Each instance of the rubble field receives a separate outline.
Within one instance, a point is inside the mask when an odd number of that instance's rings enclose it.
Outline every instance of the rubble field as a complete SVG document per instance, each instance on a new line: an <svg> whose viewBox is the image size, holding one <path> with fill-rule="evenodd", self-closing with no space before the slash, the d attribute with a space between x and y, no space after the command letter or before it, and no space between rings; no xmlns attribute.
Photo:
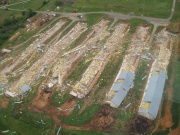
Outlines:
<svg viewBox="0 0 180 135"><path fill-rule="evenodd" d="M116 26L114 31L112 35L109 37L104 45L104 46L95 57L92 62L88 68L83 74L81 80L78 82L73 86L73 90L70 93L71 95L76 96L79 98L83 98L84 97L88 94L91 89L106 65L111 56L111 55L114 51L117 46L117 45L121 45L124 37L128 31L128 24L124 23L121 23ZM118 34L121 33L122 33L122 35Z"/></svg>
<svg viewBox="0 0 180 135"><path fill-rule="evenodd" d="M66 35L55 44L49 47L48 49L41 58L36 61L29 69L24 72L19 80L10 86L9 90L12 94L13 95L18 95L22 93L22 91L18 89L25 84L32 85L34 84L36 80L42 76L45 76L45 74L48 68L55 62L57 58L63 50L82 34L86 29L87 31L87 25L84 23L77 23Z"/></svg>
<svg viewBox="0 0 180 135"><path fill-rule="evenodd" d="M101 20L100 22L92 27L92 32L86 36L86 38L82 44L74 48L67 52L65 52L62 56L56 63L52 69L52 78L57 78L58 84L61 86L71 72L79 62L83 56L87 54L88 52L88 50L95 48L95 49L99 47L101 48L101 45L99 45L98 47L97 42L103 39L110 34L107 32L107 28L109 21L107 20Z"/></svg>
<svg viewBox="0 0 180 135"><path fill-rule="evenodd" d="M155 35L154 40L155 48L152 55L149 50L152 46L148 43L150 36L151 26L147 24L139 25L138 26L132 36L130 34L130 42L127 47L127 51L123 48L123 44L127 38L127 33L129 36L129 31L131 27L130 23L124 22L118 22L111 25L110 19L103 19L90 27L85 22L79 21L64 35L61 35L63 30L63 26L67 24L67 20L62 19L56 23L53 27L49 29L45 32L38 35L35 41L19 54L13 58L13 62L0 71L0 95L4 94L8 97L12 97L18 99L18 102L25 102L23 97L28 91L30 95L35 92L35 96L28 104L26 108L27 109L34 113L45 113L51 116L55 124L64 128L74 130L95 130L107 132L110 132L115 129L116 119L115 109L113 107L118 108L124 100L129 90L134 87L133 81L136 75L136 72L139 67L142 60L149 61L151 68L147 76L147 84L151 75L152 74L156 74L157 70L161 70L166 74L173 46L168 32L164 30ZM80 110L79 100L83 102L83 98L87 98L88 95L96 82L100 76L113 54L119 55L123 52L124 57L120 68L110 89L107 89L108 93L106 93L101 110L95 113L93 119L81 126L75 126L67 125L61 122L61 117L67 117L72 114L75 108ZM128 134L145 134L153 128L151 121L144 116L137 116L124 124L128 126L125 129ZM87 68L76 82L71 83L68 82L67 78L81 61L82 60L92 60ZM59 94L55 97L63 96L65 92L73 96L60 106L56 107L52 105L51 101L52 95L56 90ZM0 108L6 108L9 102L9 98L0 98ZM58 36L59 34L60 39L56 40L51 44L45 44L46 41L52 38L59 31ZM81 43L72 48L72 44L76 42L85 32L87 34ZM130 102L125 108L121 108L125 113L125 115L131 115L126 108L132 104ZM12 76L14 77L18 76L19 78L15 81L8 82ZM147 107L142 99L140 107L148 108ZM64 91L63 87L67 85L68 91ZM35 90L33 86L37 86L37 81L39 87ZM36 57L38 53L42 53L40 57ZM31 59L36 59L35 62L31 63ZM142 91L143 97L146 93L146 91ZM165 115L167 120L172 118ZM165 126L172 125L172 123L167 123ZM162 119L160 124L164 123ZM85 107L83 106L84 111L85 111ZM3 64L2 60L0 64ZM167 110L171 110L168 107Z"/></svg>

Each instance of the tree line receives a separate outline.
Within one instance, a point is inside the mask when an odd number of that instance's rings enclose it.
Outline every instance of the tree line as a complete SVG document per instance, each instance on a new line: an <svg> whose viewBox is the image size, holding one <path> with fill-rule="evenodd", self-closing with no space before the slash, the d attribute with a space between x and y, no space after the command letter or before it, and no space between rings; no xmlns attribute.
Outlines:
<svg viewBox="0 0 180 135"><path fill-rule="evenodd" d="M24 11L22 12L22 16L20 17L11 16L11 17L4 19L4 20L0 25L0 46L12 36L12 34L20 28L24 28L25 26L24 24L27 19L35 15L37 13L35 12L30 9L28 11Z"/></svg>

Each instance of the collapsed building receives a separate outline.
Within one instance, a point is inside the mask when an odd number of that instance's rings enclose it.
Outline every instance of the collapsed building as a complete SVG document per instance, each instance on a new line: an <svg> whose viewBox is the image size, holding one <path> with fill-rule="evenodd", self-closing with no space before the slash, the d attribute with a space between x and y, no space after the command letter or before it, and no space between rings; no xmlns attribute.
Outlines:
<svg viewBox="0 0 180 135"><path fill-rule="evenodd" d="M47 40L61 28L62 28L62 26L68 21L62 20L61 20L55 24L52 28L48 29L45 33L41 34L39 34L39 37L31 44L24 50L23 51L21 54L14 58L13 62L2 70L0 73L0 82L4 82L5 79L6 81L6 73L12 72L13 69L19 64L23 61L27 59L27 60L31 57L35 56L35 53L37 53L37 46L42 44ZM28 61L27 62L26 60L26 64L28 64Z"/></svg>
<svg viewBox="0 0 180 135"><path fill-rule="evenodd" d="M110 20L101 20L101 21L93 26L92 27L92 32L88 34L86 38L81 45L78 46L63 54L63 57L58 60L57 61L55 65L52 69L52 76L53 78L57 78L58 82L58 83L60 86L62 85L64 81L71 72L73 70L73 66L74 66L80 61L83 56L83 54L86 54L88 50L88 49L92 49L94 46L97 47L97 41L101 41L102 40L109 35L109 32L107 30L108 25L109 21Z"/></svg>
<svg viewBox="0 0 180 135"><path fill-rule="evenodd" d="M149 35L150 27L148 26L142 26L138 27L134 35L133 36L130 44L126 54L123 60L122 65L109 92L106 94L105 103L110 104L110 106L117 108L119 107L128 93L129 91L133 86L133 82L135 75L136 70L140 60L140 56L141 56L143 50L148 49L149 49L149 45L148 47L147 42L149 39Z"/></svg>
<svg viewBox="0 0 180 135"><path fill-rule="evenodd" d="M73 87L73 89L70 93L70 94L79 98L82 98L86 96L90 91L94 84L97 80L104 68L110 58L111 54L113 53L116 48L116 47L121 45L124 38L129 29L129 24L125 23L119 23L115 28L115 29L112 35L109 37L104 45L104 46L98 53L95 57L94 59L87 69L83 74L81 80L76 83Z"/></svg>
<svg viewBox="0 0 180 135"><path fill-rule="evenodd" d="M50 68L57 59L64 49L68 46L80 36L83 32L87 30L87 24L78 22L65 36L64 36L55 44L49 47L49 48L40 59L39 59L27 70L23 73L21 77L18 81L13 83L5 93L10 92L17 96L22 94L22 90L18 88L25 84L32 85L33 85L37 79L38 79L42 76L45 76L46 72L47 73L49 66Z"/></svg>
<svg viewBox="0 0 180 135"><path fill-rule="evenodd" d="M159 33L158 34L155 41L155 45L157 46L158 50L155 54L156 58L152 65L146 85L142 99L138 112L138 114L153 120L157 117L158 112L161 101L162 95L167 77L167 66L168 66L171 54L170 47L172 44L171 39L167 31L164 30Z"/></svg>

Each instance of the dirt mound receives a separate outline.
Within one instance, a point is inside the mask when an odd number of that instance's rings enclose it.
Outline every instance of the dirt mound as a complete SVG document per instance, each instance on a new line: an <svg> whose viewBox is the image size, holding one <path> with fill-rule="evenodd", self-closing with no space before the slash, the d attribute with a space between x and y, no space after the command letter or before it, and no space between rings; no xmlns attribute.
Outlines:
<svg viewBox="0 0 180 135"><path fill-rule="evenodd" d="M115 114L114 110L110 107L108 106L106 106L102 108L101 111L96 114L93 119L90 123L90 127L91 127L96 130L102 130L107 132L110 131L110 130L113 126L115 122Z"/></svg>
<svg viewBox="0 0 180 135"><path fill-rule="evenodd" d="M0 109L3 108L3 109L7 108L9 103L9 99L7 98L0 98Z"/></svg>
<svg viewBox="0 0 180 135"><path fill-rule="evenodd" d="M45 92L41 90L41 85L38 89L37 95L36 96L32 101L29 106L29 109L36 112L43 112L45 108L46 108L50 105L50 101L51 93L45 93Z"/></svg>
<svg viewBox="0 0 180 135"><path fill-rule="evenodd" d="M134 135L138 133L141 134L145 134L150 130L152 129L152 125L151 121L146 118L141 116L138 116L135 118L128 124L129 128L128 134L130 135Z"/></svg>

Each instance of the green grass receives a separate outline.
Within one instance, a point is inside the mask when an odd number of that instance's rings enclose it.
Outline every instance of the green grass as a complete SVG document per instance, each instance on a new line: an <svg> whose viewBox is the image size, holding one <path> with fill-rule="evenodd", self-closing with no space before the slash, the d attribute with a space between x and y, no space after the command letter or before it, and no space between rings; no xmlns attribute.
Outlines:
<svg viewBox="0 0 180 135"><path fill-rule="evenodd" d="M30 112L26 107L27 107L32 100L36 94L38 88L44 78L42 77L37 81L37 85L33 86L31 91L30 91L26 94L22 100L23 101L23 105L22 106L19 104L15 104L13 99L11 99L9 105L7 109L0 109L0 118L1 116L0 123L0 131L9 130L11 131L7 133L9 134L15 131L16 131L16 134L21 135L25 135L23 134L30 135L36 135L50 134L51 130L52 130L53 122L51 118L45 114L38 114ZM38 123L39 121L40 123L41 119L47 124Z"/></svg>
<svg viewBox="0 0 180 135"><path fill-rule="evenodd" d="M179 81L180 79L180 54L179 52L178 60L176 64L175 65L175 73L176 73L175 75L173 89L173 98L172 102L173 102L171 110L172 114L172 118L173 124L172 129L173 129L177 128L180 123L179 124L180 120L180 95L179 91L180 85ZM180 50L180 47L179 48Z"/></svg>
<svg viewBox="0 0 180 135"><path fill-rule="evenodd" d="M168 129L164 131L158 131L153 133L152 135L168 135L169 134L169 130Z"/></svg>
<svg viewBox="0 0 180 135"><path fill-rule="evenodd" d="M149 1L139 0L133 1L135 0L110 0L112 1L106 0L98 0L100 1L94 0L76 0L71 6L67 6L65 5L61 6L60 10L57 10L55 4L55 2L58 0L51 0L41 8L41 6L43 3L44 2L39 0L37 1L33 0L23 4L19 4L11 6L9 6L10 8L21 9L26 9L30 8L34 10L36 10L40 8L40 10L49 10L65 12L71 12L74 10L76 10L78 12L93 12L104 11L115 12L128 13L132 12L138 15L140 15L156 17L168 18L169 17L172 5L172 0L153 0Z"/></svg>
<svg viewBox="0 0 180 135"><path fill-rule="evenodd" d="M39 9L42 5L44 1L40 0L30 0L30 1L23 3L18 4L10 6L7 7L10 8L23 10L26 10L31 9L35 11Z"/></svg>
<svg viewBox="0 0 180 135"><path fill-rule="evenodd" d="M91 26L96 23L100 21L102 18L106 18L107 16L108 15L101 14L97 14L93 13L95 14L88 14L84 17L86 17L86 23Z"/></svg>
<svg viewBox="0 0 180 135"><path fill-rule="evenodd" d="M18 112L17 114L12 114L12 112L8 112L4 111L1 110L0 115L1 119L0 120L0 127L1 131L8 130L10 130L10 133L14 131L19 135L24 135L26 132L26 135L31 135L36 134L40 135L44 132L48 132L49 129L50 131L52 124L52 120L50 119L44 118L43 115L33 114L29 112L26 110L21 111L23 113ZM46 124L37 123L38 120L39 122L42 118L43 120Z"/></svg>
<svg viewBox="0 0 180 135"><path fill-rule="evenodd" d="M83 111L83 112L79 114L79 109L76 105L76 107L71 115L67 116L69 117L62 118L62 122L66 124L76 126L80 126L88 122L92 119L96 112L98 112L101 108L101 106L99 105L92 105L88 107ZM82 101L77 103L78 104L81 106L82 106Z"/></svg>
<svg viewBox="0 0 180 135"><path fill-rule="evenodd" d="M84 130L80 131L72 130L65 129L61 129L60 133L63 135L109 135L111 134L101 132L99 131L92 131L94 130L88 131L82 131Z"/></svg>
<svg viewBox="0 0 180 135"><path fill-rule="evenodd" d="M62 133L64 135L110 135L108 133L104 133L99 131L78 131L72 130L62 129L60 133Z"/></svg>
<svg viewBox="0 0 180 135"><path fill-rule="evenodd" d="M127 112L126 116L124 113L125 112L119 109L114 108L115 111L116 121L115 129L114 134L117 134L124 135L126 130L127 130L127 126L126 128L125 123L129 122L134 116L134 114Z"/></svg>
<svg viewBox="0 0 180 135"><path fill-rule="evenodd" d="M1 9L0 10L0 15L1 19L0 17L0 23L3 23L4 19L14 16L17 17L21 17L22 15L22 13L18 11L12 11Z"/></svg>
<svg viewBox="0 0 180 135"><path fill-rule="evenodd" d="M73 5L69 6L62 6L60 10L58 11L67 12L72 12L73 10L77 10L77 12L91 12L102 11L117 12L126 13L133 12L138 15L143 15L147 16L160 17L167 18L170 14L170 12L172 4L172 0L153 0L149 1L139 0L133 1L135 0L110 0L112 1L106 0L98 0L100 1L94 0L76 0ZM54 3L58 0L51 0L50 2L45 5L42 9L43 10L52 10L57 11L56 8L55 4Z"/></svg>
<svg viewBox="0 0 180 135"><path fill-rule="evenodd" d="M179 21L180 19L180 2L177 2L176 0L175 12L173 16L172 21Z"/></svg>
<svg viewBox="0 0 180 135"><path fill-rule="evenodd" d="M174 32L180 32L180 2L176 2L175 11L175 12L171 20L171 22L169 26L170 30Z"/></svg>
<svg viewBox="0 0 180 135"><path fill-rule="evenodd" d="M86 63L85 59L81 61L70 75L67 79L67 80L71 80L69 81L74 82L80 79L81 77L81 76L87 68L89 65L91 61L87 61Z"/></svg>
<svg viewBox="0 0 180 135"><path fill-rule="evenodd" d="M51 101L52 105L56 107L60 106L64 103L69 99L72 98L72 95L68 94L70 93L66 93L63 95L62 93L55 91L52 96ZM61 96L59 96L60 93Z"/></svg>
<svg viewBox="0 0 180 135"><path fill-rule="evenodd" d="M9 105L7 109L1 109L0 112L0 118L1 116L0 123L0 131L11 130L6 134L10 134L9 135L13 132L16 131L16 134L21 135L25 135L23 134L30 135L37 134L39 135L47 133L45 132L49 133L51 130L53 123L52 119L47 116L48 115L42 114L38 114L32 113L26 109L17 104L14 103L14 100L10 100L10 101ZM46 124L39 123L36 121L41 121L41 118Z"/></svg>

